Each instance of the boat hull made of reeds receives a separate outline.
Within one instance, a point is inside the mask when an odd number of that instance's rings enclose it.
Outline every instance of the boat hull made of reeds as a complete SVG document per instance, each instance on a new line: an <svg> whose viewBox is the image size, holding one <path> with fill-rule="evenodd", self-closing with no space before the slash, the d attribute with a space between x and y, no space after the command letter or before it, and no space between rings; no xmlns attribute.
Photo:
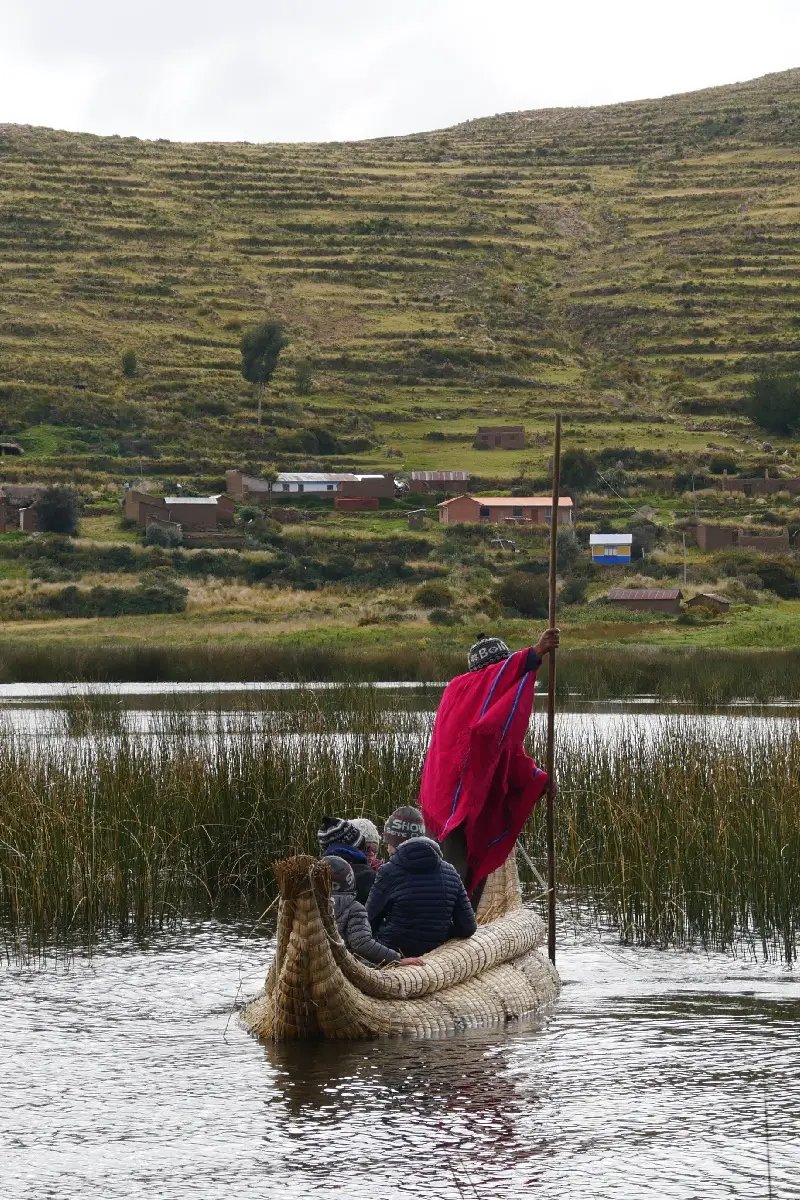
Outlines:
<svg viewBox="0 0 800 1200"><path fill-rule="evenodd" d="M435 1036L516 1019L552 1001L560 991L560 978L540 948L546 931L537 913L523 907L514 856L488 879L477 915L479 929L470 939L453 940L424 956L423 966L374 969L349 954L336 929L330 896L330 872L324 862L300 855L275 865L280 894L276 949L264 989L244 1010L242 1022L254 1035L279 1041L315 1038L367 1038L383 1035Z"/></svg>

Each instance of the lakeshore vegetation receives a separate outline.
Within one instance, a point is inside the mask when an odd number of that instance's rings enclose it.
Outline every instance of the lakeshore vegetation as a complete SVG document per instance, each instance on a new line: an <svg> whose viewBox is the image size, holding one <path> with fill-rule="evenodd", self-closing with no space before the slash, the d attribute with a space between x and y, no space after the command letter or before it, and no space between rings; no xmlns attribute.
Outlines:
<svg viewBox="0 0 800 1200"><path fill-rule="evenodd" d="M5 734L0 744L0 926L9 955L34 955L94 943L100 938L144 935L187 918L220 913L258 919L275 899L271 864L290 853L314 851L318 821L324 812L368 815L379 821L397 804L415 801L431 715L372 689L341 689L325 693L297 693L272 706L205 718L182 710L161 712L159 738L128 733L123 709L109 702L72 700L63 712L63 739L32 741ZM561 896L581 918L614 924L623 939L665 946L702 945L794 960L800 918L800 726L793 720L711 729L689 718L665 717L646 731L633 725L614 738L562 736L558 749L558 856ZM543 821L537 813L524 834L529 852L543 862Z"/></svg>

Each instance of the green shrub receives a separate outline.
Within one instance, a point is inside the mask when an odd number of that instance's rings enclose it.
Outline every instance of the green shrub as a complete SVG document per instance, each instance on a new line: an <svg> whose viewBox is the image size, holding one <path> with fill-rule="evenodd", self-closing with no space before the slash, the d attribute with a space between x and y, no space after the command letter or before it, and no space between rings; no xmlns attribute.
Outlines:
<svg viewBox="0 0 800 1200"><path fill-rule="evenodd" d="M776 372L766 372L755 378L750 386L743 407L745 412L755 424L774 434L789 434L800 427L800 376L796 374L783 374Z"/></svg>
<svg viewBox="0 0 800 1200"><path fill-rule="evenodd" d="M44 490L36 503L36 522L38 531L74 536L78 530L79 503L77 494L71 488L60 485L51 485Z"/></svg>
<svg viewBox="0 0 800 1200"><path fill-rule="evenodd" d="M730 474L734 474L739 470L737 460L729 455L719 454L714 456L710 459L709 468L710 472L714 475L721 475L726 471Z"/></svg>
<svg viewBox="0 0 800 1200"><path fill-rule="evenodd" d="M560 600L565 604L581 604L585 603L588 587L588 582L586 578L577 575L566 578L560 593Z"/></svg>
<svg viewBox="0 0 800 1200"><path fill-rule="evenodd" d="M143 615L185 612L188 589L168 580L154 579L147 582L143 581L131 590L98 585L88 590L72 586L41 597L41 607L46 611L68 618L109 617L128 615Z"/></svg>
<svg viewBox="0 0 800 1200"><path fill-rule="evenodd" d="M128 349L121 355L121 363L123 375L130 378L136 376L138 363L136 352L132 349Z"/></svg>
<svg viewBox="0 0 800 1200"><path fill-rule="evenodd" d="M311 395L313 391L313 375L311 363L307 360L302 360L297 363L295 370L295 390L298 395L305 396Z"/></svg>
<svg viewBox="0 0 800 1200"><path fill-rule="evenodd" d="M561 461L561 481L563 486L575 491L589 491L593 489L597 481L598 475L597 463L593 455L587 450L580 448L570 448L564 452Z"/></svg>
<svg viewBox="0 0 800 1200"><path fill-rule="evenodd" d="M462 623L461 618L456 614L446 609L436 608L431 611L428 615L428 619L430 623L435 625L450 626Z"/></svg>
<svg viewBox="0 0 800 1200"><path fill-rule="evenodd" d="M582 548L573 529L566 527L557 530L557 564L559 571L567 571L582 557Z"/></svg>
<svg viewBox="0 0 800 1200"><path fill-rule="evenodd" d="M451 589L444 584L434 581L421 586L414 594L414 602L422 608L437 609L450 608L454 599Z"/></svg>
<svg viewBox="0 0 800 1200"><path fill-rule="evenodd" d="M800 576L791 562L775 561L768 561L759 565L756 572L762 583L764 588L773 592L783 599L795 599L800 598Z"/></svg>
<svg viewBox="0 0 800 1200"><path fill-rule="evenodd" d="M523 616L540 618L548 616L548 579L544 576L534 576L521 572L513 572L500 582L494 591L495 598L504 609L514 609Z"/></svg>
<svg viewBox="0 0 800 1200"><path fill-rule="evenodd" d="M183 539L182 528L178 525L171 525L152 523L148 526L145 536L145 545L166 548L174 548L181 544Z"/></svg>

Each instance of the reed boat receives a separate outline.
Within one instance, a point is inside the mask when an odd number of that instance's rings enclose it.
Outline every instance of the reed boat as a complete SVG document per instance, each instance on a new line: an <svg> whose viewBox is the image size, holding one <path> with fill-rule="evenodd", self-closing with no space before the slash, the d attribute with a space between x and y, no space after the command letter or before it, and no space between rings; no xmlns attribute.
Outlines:
<svg viewBox="0 0 800 1200"><path fill-rule="evenodd" d="M545 939L544 925L536 913L524 907L514 854L489 877L477 912L478 931L469 940L454 939L424 956L422 966L374 968L366 965L347 951L338 933L333 914L329 868L321 860L302 855L287 859L274 866L279 889L276 950L263 991L248 1004L241 1017L244 1026L255 1035L278 1042L314 1038L351 1039L390 1035L434 1036L517 1019L556 998L561 982L553 965L539 949Z"/></svg>

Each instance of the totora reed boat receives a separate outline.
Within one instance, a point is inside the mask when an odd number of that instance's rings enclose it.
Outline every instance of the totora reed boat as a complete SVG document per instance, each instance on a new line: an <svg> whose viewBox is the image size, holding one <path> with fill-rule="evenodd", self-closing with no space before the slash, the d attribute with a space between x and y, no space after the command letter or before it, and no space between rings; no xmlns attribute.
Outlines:
<svg viewBox="0 0 800 1200"><path fill-rule="evenodd" d="M469 940L453 940L424 956L424 966L375 968L366 966L345 949L333 917L329 868L321 861L308 856L293 857L275 865L280 897L276 949L264 990L243 1010L242 1023L255 1035L279 1041L313 1038L368 1038L383 1034L433 1036L516 1019L553 1000L560 991L560 978L546 956L537 951L546 936L541 918L523 905L514 854L488 879L477 914L479 929Z"/></svg>

